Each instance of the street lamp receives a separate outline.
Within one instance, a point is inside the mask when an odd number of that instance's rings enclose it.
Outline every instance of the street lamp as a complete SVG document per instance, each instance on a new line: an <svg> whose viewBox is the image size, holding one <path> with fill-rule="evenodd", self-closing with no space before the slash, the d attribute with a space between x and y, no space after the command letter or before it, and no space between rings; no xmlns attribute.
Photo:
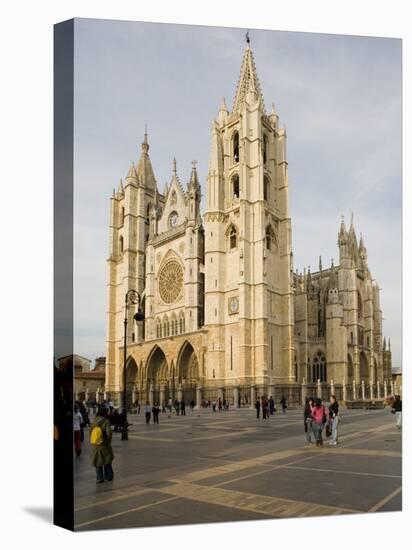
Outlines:
<svg viewBox="0 0 412 550"><path fill-rule="evenodd" d="M127 414L126 391L126 372L127 350L127 334L128 314L129 300L132 305L138 305L138 310L134 316L135 321L139 322L144 320L144 314L141 309L141 297L139 293L133 289L129 289L125 296L125 306L124 329L124 361L123 384L123 419L122 440L128 440L128 427Z"/></svg>

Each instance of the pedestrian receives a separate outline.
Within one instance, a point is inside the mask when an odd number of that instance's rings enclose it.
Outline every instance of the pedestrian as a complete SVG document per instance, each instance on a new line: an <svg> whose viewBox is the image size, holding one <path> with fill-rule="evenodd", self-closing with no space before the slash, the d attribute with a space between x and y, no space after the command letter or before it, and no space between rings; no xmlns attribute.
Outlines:
<svg viewBox="0 0 412 550"><path fill-rule="evenodd" d="M181 415L184 416L185 416L185 402L183 397L182 400L180 402L180 407Z"/></svg>
<svg viewBox="0 0 412 550"><path fill-rule="evenodd" d="M110 423L107 417L108 413L107 408L103 407L99 407L96 417L91 427L90 434L90 440L92 448L91 462L96 470L96 483L102 483L106 480L111 482L113 479L113 473L112 462L114 458L113 452L111 444L112 434Z"/></svg>
<svg viewBox="0 0 412 550"><path fill-rule="evenodd" d="M172 398L169 398L168 401L168 405L169 413L171 416L172 412L172 407L173 403Z"/></svg>
<svg viewBox="0 0 412 550"><path fill-rule="evenodd" d="M190 402L190 407L193 412L195 405L195 401L192 399Z"/></svg>
<svg viewBox="0 0 412 550"><path fill-rule="evenodd" d="M269 401L269 411L270 415L273 415L274 413L275 405L274 400L272 396L270 396Z"/></svg>
<svg viewBox="0 0 412 550"><path fill-rule="evenodd" d="M262 419L266 419L267 417L267 401L265 396L263 394L261 402L262 410Z"/></svg>
<svg viewBox="0 0 412 550"><path fill-rule="evenodd" d="M312 432L312 418L311 413L314 406L314 401L312 397L308 397L310 398L306 398L305 402L304 411L304 427L306 435L306 441L308 445L312 445L312 438L311 440Z"/></svg>
<svg viewBox="0 0 412 550"><path fill-rule="evenodd" d="M282 412L285 413L286 413L287 406L286 399L283 395L280 401L281 406L282 408Z"/></svg>
<svg viewBox="0 0 412 550"><path fill-rule="evenodd" d="M218 401L218 408L219 412L222 412L222 400L219 396Z"/></svg>
<svg viewBox="0 0 412 550"><path fill-rule="evenodd" d="M258 396L255 403L256 415L257 413L257 419L261 418L260 417L260 400Z"/></svg>
<svg viewBox="0 0 412 550"><path fill-rule="evenodd" d="M146 424L149 424L151 416L151 408L149 404L150 403L146 403L145 407L144 408L145 417L146 421Z"/></svg>
<svg viewBox="0 0 412 550"><path fill-rule="evenodd" d="M76 456L80 456L81 452L81 426L83 423L83 419L82 415L79 410L77 404L74 409L73 420L74 443L75 450Z"/></svg>
<svg viewBox="0 0 412 550"><path fill-rule="evenodd" d="M181 414L180 413L180 407L179 402L176 398L174 402L174 406L176 414L177 415Z"/></svg>
<svg viewBox="0 0 412 550"><path fill-rule="evenodd" d="M326 412L325 408L320 398L316 398L314 406L311 411L312 423L312 429L314 434L317 447L323 446L322 432L325 425L327 421Z"/></svg>
<svg viewBox="0 0 412 550"><path fill-rule="evenodd" d="M402 401L399 395L396 395L392 405L392 413L394 413L396 417L396 425L397 429L401 429L402 427Z"/></svg>
<svg viewBox="0 0 412 550"><path fill-rule="evenodd" d="M154 405L152 409L153 417L153 423L155 424L159 424L159 416L160 408L157 404L155 405Z"/></svg>
<svg viewBox="0 0 412 550"><path fill-rule="evenodd" d="M212 402L212 406L213 412L216 412L216 402L214 399Z"/></svg>
<svg viewBox="0 0 412 550"><path fill-rule="evenodd" d="M328 444L334 446L338 445L338 426L340 421L339 410L339 405L335 395L330 395L329 416L329 423L331 428L332 436L332 441Z"/></svg>

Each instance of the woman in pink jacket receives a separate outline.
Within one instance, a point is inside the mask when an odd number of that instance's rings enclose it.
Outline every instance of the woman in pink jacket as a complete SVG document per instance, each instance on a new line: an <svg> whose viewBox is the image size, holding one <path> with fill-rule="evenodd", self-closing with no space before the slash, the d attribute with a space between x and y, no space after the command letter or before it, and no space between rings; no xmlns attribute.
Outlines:
<svg viewBox="0 0 412 550"><path fill-rule="evenodd" d="M316 442L316 446L323 446L322 432L327 419L326 416L326 410L320 398L315 398L315 404L311 411L312 423L312 427Z"/></svg>

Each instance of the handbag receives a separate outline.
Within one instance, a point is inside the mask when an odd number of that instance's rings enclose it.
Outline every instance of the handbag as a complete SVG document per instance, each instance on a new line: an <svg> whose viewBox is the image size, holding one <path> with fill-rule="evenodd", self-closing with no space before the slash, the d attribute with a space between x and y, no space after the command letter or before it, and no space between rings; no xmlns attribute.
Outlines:
<svg viewBox="0 0 412 550"><path fill-rule="evenodd" d="M329 423L327 423L325 431L326 437L330 437L332 432L331 429L331 428Z"/></svg>

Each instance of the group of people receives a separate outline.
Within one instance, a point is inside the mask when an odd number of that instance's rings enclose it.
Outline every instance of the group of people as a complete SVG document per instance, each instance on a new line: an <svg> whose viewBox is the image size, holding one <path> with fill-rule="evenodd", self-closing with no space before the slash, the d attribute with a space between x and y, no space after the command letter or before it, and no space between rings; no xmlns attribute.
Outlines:
<svg viewBox="0 0 412 550"><path fill-rule="evenodd" d="M312 445L312 434L317 447L323 446L323 431L325 428L326 436L333 436L329 444L334 446L338 445L338 428L340 419L338 402L335 395L331 395L328 409L323 403L321 399L310 397L306 399L304 409L304 427L306 435L306 440L308 445Z"/></svg>
<svg viewBox="0 0 412 550"><path fill-rule="evenodd" d="M264 395L260 397L258 395L255 404L256 414L258 420L260 418L260 414L262 411L262 419L267 419L276 412L275 402L272 396L268 398ZM286 397L282 396L280 403L283 413L286 413L287 406Z"/></svg>

